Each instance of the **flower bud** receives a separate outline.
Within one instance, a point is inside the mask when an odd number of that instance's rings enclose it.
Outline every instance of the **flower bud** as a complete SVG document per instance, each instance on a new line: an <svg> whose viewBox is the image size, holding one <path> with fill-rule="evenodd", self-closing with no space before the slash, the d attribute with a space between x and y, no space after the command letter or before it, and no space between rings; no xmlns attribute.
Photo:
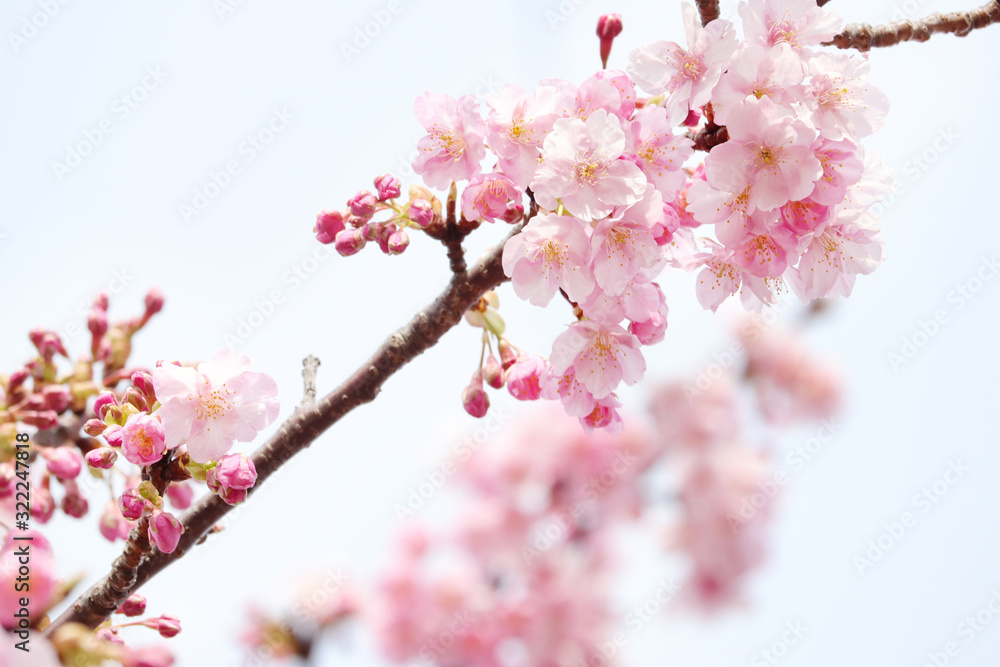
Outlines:
<svg viewBox="0 0 1000 667"><path fill-rule="evenodd" d="M48 478L46 475L41 486L36 486L32 491L30 513L39 523L47 523L51 518L54 513L56 507L54 499L49 489Z"/></svg>
<svg viewBox="0 0 1000 667"><path fill-rule="evenodd" d="M498 349L500 354L500 359L502 367L505 370L509 369L518 359L517 353L512 348L506 341L505 339L501 339L498 345Z"/></svg>
<svg viewBox="0 0 1000 667"><path fill-rule="evenodd" d="M409 238L404 230L400 230L393 233L388 240L388 247L390 254L397 255L405 251L409 244Z"/></svg>
<svg viewBox="0 0 1000 667"><path fill-rule="evenodd" d="M68 387L64 385L48 385L41 391L47 408L61 414L69 406L70 396L70 391Z"/></svg>
<svg viewBox="0 0 1000 667"><path fill-rule="evenodd" d="M108 408L113 406L118 407L118 400L114 393L110 391L102 391L95 401L94 410L98 417L103 420L106 418Z"/></svg>
<svg viewBox="0 0 1000 667"><path fill-rule="evenodd" d="M501 388L504 384L504 374L499 362L493 354L489 354L483 369L483 375L485 380L488 385L496 389Z"/></svg>
<svg viewBox="0 0 1000 667"><path fill-rule="evenodd" d="M81 495L77 483L73 480L65 480L63 483L66 492L61 502L61 507L64 513L75 518L82 518L87 512L89 508L89 504L86 498Z"/></svg>
<svg viewBox="0 0 1000 667"><path fill-rule="evenodd" d="M600 16L597 27L597 34L600 39L600 55L603 69L607 67L607 61L609 57L613 40L622 32L623 26L620 14L607 14Z"/></svg>
<svg viewBox="0 0 1000 667"><path fill-rule="evenodd" d="M147 602L145 597L139 594L131 594L115 612L129 617L134 617L145 613Z"/></svg>
<svg viewBox="0 0 1000 667"><path fill-rule="evenodd" d="M103 536L110 542L114 542L118 539L126 540L130 531L130 524L125 520L116 504L113 500L109 500L106 505L105 510L99 522L99 530Z"/></svg>
<svg viewBox="0 0 1000 667"><path fill-rule="evenodd" d="M112 468L116 462L118 457L118 453L115 449L108 447L99 447L88 452L85 457L87 464L92 468L104 470Z"/></svg>
<svg viewBox="0 0 1000 667"><path fill-rule="evenodd" d="M31 425L43 430L56 428L59 425L57 412L49 410L41 411L21 411L16 413L17 420L25 424Z"/></svg>
<svg viewBox="0 0 1000 667"><path fill-rule="evenodd" d="M132 387L128 387L123 397L123 402L131 405L141 412L148 412L149 406L146 400L139 391Z"/></svg>
<svg viewBox="0 0 1000 667"><path fill-rule="evenodd" d="M191 504L194 495L194 491L191 485L184 482L173 482L166 488L166 495L173 507L179 510L187 509Z"/></svg>
<svg viewBox="0 0 1000 667"><path fill-rule="evenodd" d="M131 384L143 397L148 405L152 406L156 401L154 386L151 375L142 371L135 371L131 377Z"/></svg>
<svg viewBox="0 0 1000 667"><path fill-rule="evenodd" d="M88 327L94 339L98 339L105 335L108 329L108 321L106 311L98 309L92 309L88 316Z"/></svg>
<svg viewBox="0 0 1000 667"><path fill-rule="evenodd" d="M123 667L171 667L176 662L170 650L161 645L154 645L131 650L121 658Z"/></svg>
<svg viewBox="0 0 1000 667"><path fill-rule="evenodd" d="M376 201L375 196L368 191L361 191L356 194L348 201L348 205L352 213L359 218L366 221L370 219L374 214L376 209Z"/></svg>
<svg viewBox="0 0 1000 667"><path fill-rule="evenodd" d="M107 426L103 434L106 441L111 447L120 448L122 441L122 426L115 424Z"/></svg>
<svg viewBox="0 0 1000 667"><path fill-rule="evenodd" d="M18 394L24 383L30 376L29 370L23 369L19 369L11 374L6 389L8 397L12 399L15 394Z"/></svg>
<svg viewBox="0 0 1000 667"><path fill-rule="evenodd" d="M135 521L141 518L147 511L151 511L153 507L152 503L142 497L137 489L131 488L124 491L118 500L118 506L121 513L124 518L131 521Z"/></svg>
<svg viewBox="0 0 1000 667"><path fill-rule="evenodd" d="M179 619L173 616L163 615L156 620L158 621L156 626L148 626L157 629L160 635L165 638L170 638L175 636L181 631L181 627Z"/></svg>
<svg viewBox="0 0 1000 667"><path fill-rule="evenodd" d="M220 458L215 467L209 471L206 480L211 488L218 493L223 500L229 504L234 505L245 500L248 490L254 486L257 478L257 474L253 461L244 454L232 454Z"/></svg>
<svg viewBox="0 0 1000 667"><path fill-rule="evenodd" d="M508 201L506 210L500 218L504 223L513 224L518 222L522 219L524 212L523 204L519 202Z"/></svg>
<svg viewBox="0 0 1000 667"><path fill-rule="evenodd" d="M104 433L105 429L107 428L107 424L99 419L90 419L85 422L83 426L83 430L88 436L95 437L99 436Z"/></svg>
<svg viewBox="0 0 1000 667"><path fill-rule="evenodd" d="M108 627L103 627L96 630L95 634L96 638L104 642L108 642L125 647L125 642L119 636L116 629Z"/></svg>
<svg viewBox="0 0 1000 667"><path fill-rule="evenodd" d="M336 251L343 256L350 256L355 254L361 250L366 244L362 230L355 230L345 229L337 234L334 242Z"/></svg>
<svg viewBox="0 0 1000 667"><path fill-rule="evenodd" d="M314 229L318 241L324 244L328 244L333 243L337 234L344 230L346 226L345 223L347 217L343 211L324 211L317 215L317 220Z"/></svg>
<svg viewBox="0 0 1000 667"><path fill-rule="evenodd" d="M109 304L109 297L108 293L101 291L95 298L93 303L93 307L100 310L107 311Z"/></svg>
<svg viewBox="0 0 1000 667"><path fill-rule="evenodd" d="M506 379L509 392L515 398L523 401L536 400L542 395L541 382L547 370L547 364L542 358L535 356L525 356L520 359L509 368L506 373Z"/></svg>
<svg viewBox="0 0 1000 667"><path fill-rule="evenodd" d="M162 553L171 553L175 550L184 529L176 517L169 513L156 510L153 514L149 522L148 537Z"/></svg>
<svg viewBox="0 0 1000 667"><path fill-rule="evenodd" d="M164 298L161 291L156 288L152 288L147 294L144 301L145 309L144 319L147 319L161 311L164 304Z"/></svg>
<svg viewBox="0 0 1000 667"><path fill-rule="evenodd" d="M367 242L377 242L382 232L382 223L366 223L362 228L362 235Z"/></svg>
<svg viewBox="0 0 1000 667"><path fill-rule="evenodd" d="M82 458L80 452L75 447L67 446L60 446L53 448L46 448L42 449L42 455L46 459L49 472L54 476L61 480L70 480L76 478L82 470Z"/></svg>
<svg viewBox="0 0 1000 667"><path fill-rule="evenodd" d="M683 122L682 120L682 125L689 127L696 127L700 122L702 116L701 111L697 108L691 108L687 116Z"/></svg>
<svg viewBox="0 0 1000 667"><path fill-rule="evenodd" d="M430 201L425 199L416 199L411 202L408 212L409 219L422 228L426 228L433 222L434 216L434 212L433 207Z"/></svg>
<svg viewBox="0 0 1000 667"><path fill-rule="evenodd" d="M399 179L387 173L385 173L375 178L374 182L377 192L379 201L384 201L397 198L401 195L401 188Z"/></svg>
<svg viewBox="0 0 1000 667"><path fill-rule="evenodd" d="M477 370L468 386L463 390L462 397L463 406L467 413L476 418L482 418L487 414L489 407L489 399L483 388L481 372Z"/></svg>

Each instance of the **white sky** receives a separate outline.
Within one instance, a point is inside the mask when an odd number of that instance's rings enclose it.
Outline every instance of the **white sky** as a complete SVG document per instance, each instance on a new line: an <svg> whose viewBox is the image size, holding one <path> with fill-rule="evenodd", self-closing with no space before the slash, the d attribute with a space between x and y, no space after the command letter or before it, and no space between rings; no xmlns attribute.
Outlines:
<svg viewBox="0 0 1000 667"><path fill-rule="evenodd" d="M268 3L246 0L220 18L212 2L146 3L68 2L16 52L8 37L44 3L9 0L0 14L0 87L5 93L0 113L0 265L4 270L0 366L8 371L31 354L26 332L36 325L65 331L95 292L113 287L112 315L137 314L145 291L156 284L167 296L165 312L136 341L134 361L210 358L258 303L279 289L282 302L241 347L279 381L285 417L301 397L300 359L310 353L321 357L320 389L328 390L374 350L380 340L440 291L448 272L442 247L417 237L406 254L392 259L375 252L314 262L313 218L319 209L337 207L378 173L406 163L420 133L411 102L425 91L484 94L508 81L530 87L552 75L580 82L599 66L594 28L600 13L619 11L626 27L612 50L611 67L624 67L629 49L658 38L683 40L676 3L397 1ZM626 647L627 664L748 664L797 620L809 629L783 662L818 667L855 663L920 665L952 640L962 649L949 665L993 665L1000 643L1000 619L966 640L957 627L999 591L1000 505L995 335L1000 281L989 281L961 309L952 293L1000 251L996 196L998 26L962 39L945 36L872 54L873 75L893 105L886 127L867 144L895 168L904 191L887 207L883 222L890 259L873 275L859 280L854 296L811 329L812 346L843 362L850 398L842 432L790 484L775 521L772 557L752 583L752 606L709 621L676 612L652 625ZM384 562L398 524L392 509L452 447L460 430L474 426L457 398L478 358L477 332L461 326L388 383L377 403L355 411L269 482L223 534L144 588L152 612L179 615L185 630L172 641L183 665L237 663L236 636L246 605L254 600L279 608L295 600L290 581L337 563L365 582ZM667 341L648 353L651 379L694 371L723 347L736 311L705 313L696 305L690 276L663 281L672 313ZM122 544L109 545L92 529L105 499L95 491L92 515L80 524L57 520L50 531L61 572L102 576ZM507 287L500 294L511 337L543 354L568 314L520 305ZM970 7L956 0L890 3L835 0L827 8L870 23ZM876 566L860 575L852 559L906 510L918 520ZM910 362L894 370L887 357L941 308L949 319ZM911 496L943 475L957 458L971 470L926 514L915 508ZM200 214L184 219L181 209L231 160L240 170ZM641 600L664 572L665 562L644 554L622 597ZM348 62L340 45L355 39L355 29L390 7L397 10L379 34ZM61 181L51 165L103 124L105 138ZM363 638L347 651L329 650L325 664L382 665ZM280 112L271 143L250 149L246 139L267 127ZM472 244L485 248L502 230L484 230ZM80 334L66 343L79 353L88 345ZM641 391L629 391L631 405L644 405ZM552 26L548 12L563 12L566 20ZM139 85L131 106L120 98Z"/></svg>

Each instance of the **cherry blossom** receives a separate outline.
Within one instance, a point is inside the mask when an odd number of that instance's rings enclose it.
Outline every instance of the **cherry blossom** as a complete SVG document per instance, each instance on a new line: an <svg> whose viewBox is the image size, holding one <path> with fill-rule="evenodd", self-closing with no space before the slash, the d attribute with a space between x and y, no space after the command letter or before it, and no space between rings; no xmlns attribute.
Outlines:
<svg viewBox="0 0 1000 667"><path fill-rule="evenodd" d="M831 40L841 29L842 21L839 16L817 6L813 0L748 0L740 3L738 12L743 20L743 29L746 41L768 47L780 44L787 44L796 51L802 51L809 47Z"/></svg>
<svg viewBox="0 0 1000 667"><path fill-rule="evenodd" d="M457 100L449 96L428 92L424 96L417 99L414 108L417 118L429 133L418 142L419 155L413 160L413 170L422 177L428 186L444 190L448 188L450 181L467 180L480 171L480 162L485 158L485 126L474 97L464 96Z"/></svg>
<svg viewBox="0 0 1000 667"><path fill-rule="evenodd" d="M579 221L570 216L543 214L536 217L525 226L522 232L508 241L504 248L502 262L504 272L511 280L516 295L538 306L546 306L558 289L564 289L572 300L583 300L594 289L594 281L588 269L590 254L590 244L585 229Z"/></svg>
<svg viewBox="0 0 1000 667"><path fill-rule="evenodd" d="M573 323L555 339L550 360L554 373L561 375L573 366L577 378L597 400L606 397L622 382L631 385L640 380L646 369L645 361L640 351L638 339L618 325L610 326L597 322L585 320Z"/></svg>
<svg viewBox="0 0 1000 667"><path fill-rule="evenodd" d="M507 84L496 94L487 96L486 102L490 110L486 122L486 136L491 150L497 155L500 167L504 174L522 189L528 186L533 179L543 141L551 130L554 122L563 115L562 111L566 103L561 92L553 86L541 85L528 96L523 87Z"/></svg>

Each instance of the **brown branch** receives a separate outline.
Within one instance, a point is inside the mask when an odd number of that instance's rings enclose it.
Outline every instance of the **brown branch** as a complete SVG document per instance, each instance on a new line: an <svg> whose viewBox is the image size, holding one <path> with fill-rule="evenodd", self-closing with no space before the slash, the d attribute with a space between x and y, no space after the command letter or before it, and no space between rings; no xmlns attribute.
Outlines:
<svg viewBox="0 0 1000 667"><path fill-rule="evenodd" d="M483 294L506 280L500 263L505 241L496 246L471 270L453 276L448 286L438 297L386 340L370 359L342 384L313 405L299 408L265 444L255 451L252 457L258 475L257 482L251 492L256 492L264 481L293 456L306 448L324 432L354 408L372 401L378 394L384 382L413 358L435 345L446 332L460 322L466 310L477 302ZM233 508L214 494L208 494L181 516L184 532L175 551L169 554L154 552L143 561L130 585L123 586L125 596L134 592L160 571L181 558L211 531L218 521ZM119 577L117 561L112 572L83 595L44 631L48 638L64 625L73 621L94 629L115 610L99 602L97 597L110 581ZM507 239L519 232L523 225L517 225Z"/></svg>
<svg viewBox="0 0 1000 667"><path fill-rule="evenodd" d="M864 52L876 47L888 47L904 41L926 41L935 33L952 33L962 38L972 31L1000 21L1000 0L992 0L981 7L967 12L956 12L945 14L935 13L921 20L911 21L901 21L874 27L868 24L850 24L830 42L825 43L842 49L853 48Z"/></svg>
<svg viewBox="0 0 1000 667"><path fill-rule="evenodd" d="M702 25L705 26L712 21L720 17L720 0L696 0L696 5L698 9Z"/></svg>
<svg viewBox="0 0 1000 667"><path fill-rule="evenodd" d="M729 138L727 127L717 125L710 121L704 128L695 133L688 133L687 135L694 143L694 149L708 152L715 146L726 142Z"/></svg>

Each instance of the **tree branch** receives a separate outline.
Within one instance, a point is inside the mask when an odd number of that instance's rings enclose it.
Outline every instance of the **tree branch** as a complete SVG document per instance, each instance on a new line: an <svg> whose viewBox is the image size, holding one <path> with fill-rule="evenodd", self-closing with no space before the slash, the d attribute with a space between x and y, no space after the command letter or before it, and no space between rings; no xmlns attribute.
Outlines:
<svg viewBox="0 0 1000 667"><path fill-rule="evenodd" d="M972 31L1000 21L1000 0L992 0L981 7L965 12L956 12L945 14L936 13L918 21L902 21L874 27L868 24L850 24L830 42L824 44L844 49L853 48L863 52L876 47L888 47L904 41L926 41L935 33L952 33L961 38Z"/></svg>
<svg viewBox="0 0 1000 667"><path fill-rule="evenodd" d="M383 383L408 362L437 343L444 334L461 321L466 310L477 302L483 294L506 280L501 265L502 251L507 239L518 233L523 225L518 225L471 270L453 276L447 288L431 303L382 343L379 349L351 377L316 403L299 408L265 444L256 450L252 457L259 478L250 493L256 492L264 481L293 456L306 448L324 432L354 408L372 401L378 394ZM128 596L166 567L181 558L197 543L204 538L220 519L233 508L215 494L208 494L181 516L184 532L175 551L167 554L154 550L140 565L133 580L121 593ZM111 580L117 580L120 569L116 561L111 573L78 598L44 633L49 638L63 625L74 622L95 628L112 614L114 609L101 604L98 597Z"/></svg>
<svg viewBox="0 0 1000 667"><path fill-rule="evenodd" d="M696 0L696 5L698 9L702 25L705 26L710 22L720 17L720 0Z"/></svg>

